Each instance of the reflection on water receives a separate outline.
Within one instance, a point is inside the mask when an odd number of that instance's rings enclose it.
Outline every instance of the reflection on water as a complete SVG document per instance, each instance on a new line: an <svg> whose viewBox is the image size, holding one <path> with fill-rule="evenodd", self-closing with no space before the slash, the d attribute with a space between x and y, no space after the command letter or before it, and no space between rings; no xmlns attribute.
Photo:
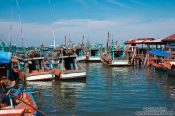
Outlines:
<svg viewBox="0 0 175 116"><path fill-rule="evenodd" d="M152 68L143 69L135 67L109 67L100 63L90 63L88 64L84 63L83 66L86 67L88 76L85 82L67 82L55 81L40 83L39 84L35 83L29 83L35 86L39 92L34 94L37 101L39 108L44 111L50 115L91 115L95 113L99 113L105 115L112 115L117 114L130 116L135 114L135 112L145 107L165 107L172 110L175 109L175 79L167 76L166 74L154 71Z"/></svg>

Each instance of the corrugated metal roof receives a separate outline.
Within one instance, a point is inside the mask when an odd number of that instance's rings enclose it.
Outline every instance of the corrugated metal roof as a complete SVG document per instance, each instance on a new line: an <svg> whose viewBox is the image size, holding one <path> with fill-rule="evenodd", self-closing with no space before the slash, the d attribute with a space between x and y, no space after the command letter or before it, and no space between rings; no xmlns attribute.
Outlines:
<svg viewBox="0 0 175 116"><path fill-rule="evenodd" d="M173 34L168 36L162 39L162 41L168 41L166 42L171 41L175 41L175 33Z"/></svg>
<svg viewBox="0 0 175 116"><path fill-rule="evenodd" d="M140 44L145 42L146 41L156 40L153 38L138 38L136 39L131 39L124 42L126 44Z"/></svg>

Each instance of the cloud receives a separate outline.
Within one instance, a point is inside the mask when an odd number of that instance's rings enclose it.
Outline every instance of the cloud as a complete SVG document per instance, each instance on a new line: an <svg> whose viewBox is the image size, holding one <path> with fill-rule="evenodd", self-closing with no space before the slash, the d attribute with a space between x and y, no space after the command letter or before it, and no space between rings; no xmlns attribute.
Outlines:
<svg viewBox="0 0 175 116"><path fill-rule="evenodd" d="M83 0L75 0L79 3L84 7L87 8L89 8L88 4Z"/></svg>
<svg viewBox="0 0 175 116"><path fill-rule="evenodd" d="M109 20L105 20L83 19L76 19L64 20L64 19L53 22L49 24L29 23L23 23L24 41L25 45L39 45L43 43L48 46L52 44L53 44L53 39L52 30L54 26L55 30L56 42L61 45L64 41L64 37L66 36L76 43L81 42L81 39L84 34L86 40L87 39L93 43L105 43L107 39L107 31L111 32L113 36L112 36L114 40L118 40L121 42L126 41L124 40L131 39L141 37L153 37L157 38L164 37L170 34L174 33L175 27L174 28L175 23L175 19L162 19L150 21L147 21L141 18L132 17L128 18L114 19ZM19 22L11 22L12 26L12 37L13 43L16 43L17 45L21 45L20 33L20 29ZM5 40L9 40L9 29L10 21L0 20L0 34L1 34L7 39Z"/></svg>
<svg viewBox="0 0 175 116"><path fill-rule="evenodd" d="M127 8L128 6L127 5L123 3L118 0L106 0L110 3L116 5L122 8Z"/></svg>

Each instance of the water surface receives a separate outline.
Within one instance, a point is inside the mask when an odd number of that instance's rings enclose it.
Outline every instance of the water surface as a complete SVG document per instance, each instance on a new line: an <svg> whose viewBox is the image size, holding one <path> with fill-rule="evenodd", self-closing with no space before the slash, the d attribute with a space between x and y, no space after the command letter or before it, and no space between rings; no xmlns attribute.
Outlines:
<svg viewBox="0 0 175 116"><path fill-rule="evenodd" d="M90 63L88 64L82 64L87 70L88 77L87 77L86 81L82 82L63 82L59 81L41 82L33 82L29 84L32 85L39 91L34 94L38 105L40 109L50 115L56 116L57 115L67 116L68 115L72 116L81 115L79 116L85 115L89 116L90 115L94 115L117 116L115 115L122 116L134 116L136 111L139 111L146 107L163 107L168 109L166 110L175 110L175 79L171 77L167 77L165 73L154 71L153 67L145 69L137 67L111 67L104 65L100 63Z"/></svg>

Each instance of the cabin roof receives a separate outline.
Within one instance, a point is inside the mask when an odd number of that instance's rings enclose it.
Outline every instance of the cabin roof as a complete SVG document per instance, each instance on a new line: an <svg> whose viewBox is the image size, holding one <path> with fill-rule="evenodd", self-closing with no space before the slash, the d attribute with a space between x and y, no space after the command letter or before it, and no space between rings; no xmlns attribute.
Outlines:
<svg viewBox="0 0 175 116"><path fill-rule="evenodd" d="M135 39L131 39L124 42L126 44L141 44L145 42L146 41L156 40L154 39L156 38L139 38Z"/></svg>
<svg viewBox="0 0 175 116"><path fill-rule="evenodd" d="M143 42L146 44L154 44L163 43L162 40L163 39L157 39L153 40L147 40Z"/></svg>
<svg viewBox="0 0 175 116"><path fill-rule="evenodd" d="M171 41L175 41L175 33L173 34L168 36L162 39L162 41L170 42Z"/></svg>
<svg viewBox="0 0 175 116"><path fill-rule="evenodd" d="M30 58L24 59L28 61L29 60L42 60L46 58L43 57L33 57L35 58Z"/></svg>
<svg viewBox="0 0 175 116"><path fill-rule="evenodd" d="M111 52L124 52L124 50L120 49L114 49L116 50L111 50Z"/></svg>
<svg viewBox="0 0 175 116"><path fill-rule="evenodd" d="M64 59L65 58L76 58L76 55L71 55L69 56L61 56L60 58Z"/></svg>
<svg viewBox="0 0 175 116"><path fill-rule="evenodd" d="M149 53L155 55L163 57L167 57L171 55L171 53L157 49L152 49L154 50L150 50Z"/></svg>

